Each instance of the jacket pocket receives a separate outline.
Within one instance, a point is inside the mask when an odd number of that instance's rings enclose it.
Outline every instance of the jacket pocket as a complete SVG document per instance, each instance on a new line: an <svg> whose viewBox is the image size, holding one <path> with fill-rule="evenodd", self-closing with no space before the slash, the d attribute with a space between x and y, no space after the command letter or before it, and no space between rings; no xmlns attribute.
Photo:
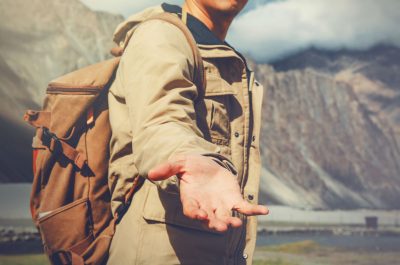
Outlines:
<svg viewBox="0 0 400 265"><path fill-rule="evenodd" d="M78 254L78 255L83 253L93 240L92 223L90 212L90 205L88 199L84 198L73 202L62 207L56 209L52 211L39 213L38 225L45 248L46 251L50 254L56 251L63 250L70 250Z"/></svg>
<svg viewBox="0 0 400 265"><path fill-rule="evenodd" d="M210 132L212 142L218 145L223 145L228 146L230 142L230 138L231 134L230 124L229 107L232 106L232 101L235 100L234 96L236 93L231 85L221 78L215 75L211 74L207 76L207 85L205 93L205 103L207 110L207 121Z"/></svg>
<svg viewBox="0 0 400 265"><path fill-rule="evenodd" d="M220 235L222 233L209 229L202 225L200 221L191 219L185 216L183 213L182 205L178 194L168 193L158 189L154 184L148 184L148 190L146 198L144 202L143 213L143 218L147 221L155 221L187 228Z"/></svg>

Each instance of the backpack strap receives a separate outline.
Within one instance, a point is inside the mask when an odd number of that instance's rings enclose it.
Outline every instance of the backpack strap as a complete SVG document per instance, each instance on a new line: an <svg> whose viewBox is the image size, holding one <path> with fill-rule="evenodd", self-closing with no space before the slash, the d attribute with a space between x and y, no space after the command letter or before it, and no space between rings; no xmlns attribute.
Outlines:
<svg viewBox="0 0 400 265"><path fill-rule="evenodd" d="M204 89L206 82L204 70L203 61L195 40L192 34L188 28L186 24L187 16L187 12L183 7L182 19L175 15L171 13L166 12L158 14L143 21L142 23L147 21L154 20L160 20L165 21L175 26L181 30L184 34L193 52L194 64L195 71L194 72L194 78L193 82L195 83L198 88ZM127 46L127 44L130 40L133 34L127 37L128 39L126 43L125 48L119 47L115 47L110 50L112 54L117 57L122 56L124 50Z"/></svg>
<svg viewBox="0 0 400 265"><path fill-rule="evenodd" d="M187 14L183 8L182 20L177 16L170 13L165 12L148 19L147 21L156 19L165 21L170 23L179 28L184 34L191 48L192 49L195 67L194 76L194 82L197 86L199 88L205 89L205 78L203 62L199 49L193 36L186 24Z"/></svg>
<svg viewBox="0 0 400 265"><path fill-rule="evenodd" d="M53 264L62 265L85 265L84 258L74 252L69 250L66 251L59 251L54 253L50 255L50 259Z"/></svg>
<svg viewBox="0 0 400 265"><path fill-rule="evenodd" d="M55 134L51 133L47 127L38 127L37 140L38 140L52 152L56 154L61 153L72 162L80 169L83 169L87 161L87 157L86 157L85 153L81 152L77 150L62 139L58 138Z"/></svg>

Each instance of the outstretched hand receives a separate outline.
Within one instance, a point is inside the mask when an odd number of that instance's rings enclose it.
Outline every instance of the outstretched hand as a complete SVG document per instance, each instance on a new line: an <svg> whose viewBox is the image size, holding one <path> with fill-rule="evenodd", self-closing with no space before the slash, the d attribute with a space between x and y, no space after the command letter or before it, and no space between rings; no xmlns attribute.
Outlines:
<svg viewBox="0 0 400 265"><path fill-rule="evenodd" d="M264 206L258 205L254 205L244 200L241 194L239 185L235 176L228 170L216 163L212 158L200 155L182 155L174 158L165 163L153 168L148 174L148 178L154 181L163 180L175 175L179 176L180 182L180 197L183 207L183 211L184 215L190 218L200 220L211 229L221 232L226 231L229 226L234 227L238 227L242 225L242 221L237 217L232 217L232 209L246 215L264 215L268 214L268 209Z"/></svg>

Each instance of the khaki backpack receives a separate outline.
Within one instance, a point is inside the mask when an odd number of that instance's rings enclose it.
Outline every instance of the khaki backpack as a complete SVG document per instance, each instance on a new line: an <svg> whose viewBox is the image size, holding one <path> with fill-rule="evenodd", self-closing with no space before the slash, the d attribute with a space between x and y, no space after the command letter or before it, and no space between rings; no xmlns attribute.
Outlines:
<svg viewBox="0 0 400 265"><path fill-rule="evenodd" d="M28 110L23 119L37 129L33 141L33 172L34 176L30 201L30 206L32 217L40 233L45 251L52 264L72 265L93 264L102 264L106 262L109 248L115 227L129 206L134 193L142 182L140 176L136 178L125 199L125 205L112 217L110 205L110 192L108 186L109 145L111 133L109 121L107 97L108 90L114 78L123 50L123 48L113 50L115 58L86 67L56 79L48 85L43 110L39 111ZM149 19L160 19L173 24L183 31L194 52L196 75L195 82L199 88L203 87L204 79L202 60L195 42L186 25L175 15L168 13L162 13Z"/></svg>

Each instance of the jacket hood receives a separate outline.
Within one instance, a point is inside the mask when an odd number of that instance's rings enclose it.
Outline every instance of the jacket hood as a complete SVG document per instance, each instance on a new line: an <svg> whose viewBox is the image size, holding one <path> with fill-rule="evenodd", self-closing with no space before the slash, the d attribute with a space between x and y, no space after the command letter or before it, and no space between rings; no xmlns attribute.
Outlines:
<svg viewBox="0 0 400 265"><path fill-rule="evenodd" d="M113 41L118 45L121 47L125 48L130 37L137 26L138 25L142 22L149 18L161 13L165 12L161 5L158 6L152 7L151 7L144 10L138 13L132 15L127 19L123 22L118 25L114 33Z"/></svg>

